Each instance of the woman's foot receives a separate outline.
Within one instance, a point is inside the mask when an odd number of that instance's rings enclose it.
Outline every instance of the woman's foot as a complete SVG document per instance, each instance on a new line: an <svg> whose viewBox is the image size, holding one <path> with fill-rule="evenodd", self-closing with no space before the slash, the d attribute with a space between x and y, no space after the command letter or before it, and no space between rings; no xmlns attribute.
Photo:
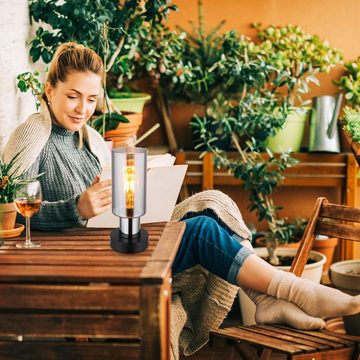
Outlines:
<svg viewBox="0 0 360 360"><path fill-rule="evenodd" d="M244 289L245 292L256 305L255 321L259 324L286 324L297 329L307 330L312 329L321 329L325 327L325 322L320 318L310 316L303 311L294 304L268 295L258 293L252 290Z"/></svg>
<svg viewBox="0 0 360 360"><path fill-rule="evenodd" d="M351 315L360 312L360 295L356 296L351 296L336 289L312 282L308 280L300 278L291 273L278 270L273 276L267 290L267 294L277 298L286 300L291 302L310 315L323 318L336 316Z"/></svg>

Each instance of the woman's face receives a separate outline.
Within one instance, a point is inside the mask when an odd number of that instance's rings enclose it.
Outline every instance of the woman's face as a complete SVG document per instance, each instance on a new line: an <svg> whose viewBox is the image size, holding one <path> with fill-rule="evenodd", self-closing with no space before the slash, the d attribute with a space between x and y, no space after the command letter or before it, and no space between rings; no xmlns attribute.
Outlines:
<svg viewBox="0 0 360 360"><path fill-rule="evenodd" d="M101 86L101 77L98 75L91 72L71 72L67 77L65 82L58 82L55 88L47 81L45 89L50 108L58 125L68 130L74 131L78 131L94 113Z"/></svg>

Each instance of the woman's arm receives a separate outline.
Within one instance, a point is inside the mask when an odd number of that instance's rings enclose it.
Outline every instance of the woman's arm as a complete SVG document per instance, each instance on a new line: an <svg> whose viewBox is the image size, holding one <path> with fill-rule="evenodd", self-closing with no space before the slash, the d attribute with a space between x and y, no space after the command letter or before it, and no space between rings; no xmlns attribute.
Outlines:
<svg viewBox="0 0 360 360"><path fill-rule="evenodd" d="M73 227L82 227L86 226L87 220L82 218L79 213L77 206L78 198L79 200L81 194L77 194L67 199L55 201L43 201L39 212L31 218L31 228L34 229L48 231L53 231ZM24 174L24 178L34 178L39 175L40 155L35 162ZM24 218L18 215L17 220L19 222L24 223Z"/></svg>

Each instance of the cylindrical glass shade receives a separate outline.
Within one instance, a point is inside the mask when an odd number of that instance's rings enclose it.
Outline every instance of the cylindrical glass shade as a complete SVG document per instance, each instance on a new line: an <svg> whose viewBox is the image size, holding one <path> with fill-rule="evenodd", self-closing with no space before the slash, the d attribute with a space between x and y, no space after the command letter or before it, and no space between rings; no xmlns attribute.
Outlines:
<svg viewBox="0 0 360 360"><path fill-rule="evenodd" d="M124 218L138 218L145 214L146 210L146 181L147 159L147 150L143 148L129 147L120 147L112 150L112 210L115 215Z"/></svg>

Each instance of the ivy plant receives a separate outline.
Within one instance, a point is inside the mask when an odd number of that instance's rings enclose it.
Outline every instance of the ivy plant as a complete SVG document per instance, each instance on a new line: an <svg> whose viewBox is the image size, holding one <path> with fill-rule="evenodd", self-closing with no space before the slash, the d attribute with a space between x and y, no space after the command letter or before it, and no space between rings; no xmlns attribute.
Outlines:
<svg viewBox="0 0 360 360"><path fill-rule="evenodd" d="M21 92L25 92L30 91L34 98L36 107L38 111L40 105L40 97L44 90L44 85L40 82L39 78L39 74L38 70L33 72L26 72L22 73L17 76L17 86Z"/></svg>

